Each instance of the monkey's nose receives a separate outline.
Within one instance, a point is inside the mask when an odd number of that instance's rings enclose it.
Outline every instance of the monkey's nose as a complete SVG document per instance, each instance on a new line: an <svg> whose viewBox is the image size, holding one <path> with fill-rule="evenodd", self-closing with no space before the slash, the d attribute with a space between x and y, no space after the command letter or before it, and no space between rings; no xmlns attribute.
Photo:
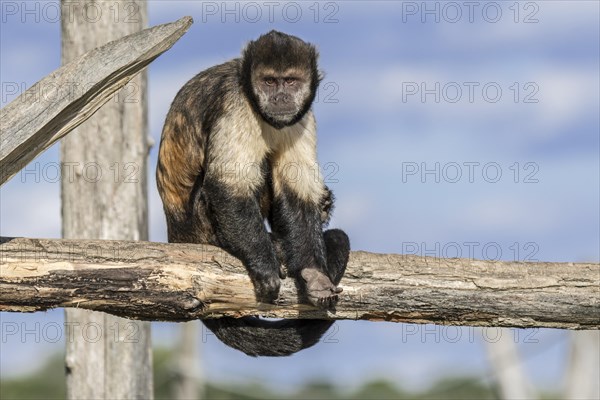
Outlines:
<svg viewBox="0 0 600 400"><path fill-rule="evenodd" d="M273 96L273 102L278 103L286 103L284 104L290 103L292 97L284 93L278 93Z"/></svg>

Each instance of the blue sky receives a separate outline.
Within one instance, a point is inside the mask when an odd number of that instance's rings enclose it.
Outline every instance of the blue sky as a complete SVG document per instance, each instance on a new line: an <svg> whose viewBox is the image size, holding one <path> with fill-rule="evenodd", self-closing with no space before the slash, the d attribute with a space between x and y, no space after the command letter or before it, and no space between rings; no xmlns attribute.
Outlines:
<svg viewBox="0 0 600 400"><path fill-rule="evenodd" d="M599 2L591 1L487 2L475 2L471 11L461 2L398 2L394 1L229 3L228 14L220 2L149 1L150 25L172 21L188 14L196 20L185 37L149 67L150 134L157 144L168 107L180 86L202 69L237 56L245 42L273 28L294 34L318 45L325 77L314 109L319 125L319 160L338 201L332 225L348 231L354 248L378 252L414 252L442 256L554 261L598 261L600 236L599 95ZM373 376L384 376L414 389L448 374L475 374L485 378L488 371L481 330L462 330L460 341L448 340L446 328L422 327L413 335L412 326L388 323L340 322L332 343L325 343L285 360L248 359L209 337L202 351L210 379L218 380L259 381L286 388L315 377L330 378L341 384L356 385ZM60 23L53 17L52 2L39 2L38 15L24 13L22 8L7 14L7 1L3 0L0 38L2 106L15 99L14 86L27 88L60 65ZM1 235L5 236L60 237L59 182L44 181L35 182L34 175L17 175L0 190ZM521 331L516 340L526 361L527 372L538 387L560 387L566 355L568 333L555 330ZM43 355L61 348L63 340L54 343L31 336L0 341L2 377L33 368ZM166 227L154 181L157 146L150 154L150 239L166 241ZM45 324L62 322L62 310L29 315L1 314L2 323ZM156 324L155 335L157 343L171 344L176 334L172 324ZM35 160L41 171L59 161L56 145ZM334 369L326 366L333 356L340 361Z"/></svg>

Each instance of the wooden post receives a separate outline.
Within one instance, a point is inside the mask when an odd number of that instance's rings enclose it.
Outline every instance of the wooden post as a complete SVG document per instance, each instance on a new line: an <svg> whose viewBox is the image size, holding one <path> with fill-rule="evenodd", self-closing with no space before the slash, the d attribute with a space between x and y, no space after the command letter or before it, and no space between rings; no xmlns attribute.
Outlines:
<svg viewBox="0 0 600 400"><path fill-rule="evenodd" d="M200 361L200 349L201 327L199 321L191 321L179 324L180 335L179 339L175 345L173 369L174 369L174 378L172 382L172 398L178 400L183 400L194 399L198 400L204 398L203 394L204 386L199 365Z"/></svg>
<svg viewBox="0 0 600 400"><path fill-rule="evenodd" d="M147 128L146 75L142 72L120 91L104 107L61 142L61 161L67 172L61 182L62 218L63 238L82 238L148 240L147 201L147 156L149 149ZM66 310L66 320L73 328L73 340L68 340L66 352L67 392L70 399L92 399L153 398L153 388L150 337L150 323L126 320L107 314L76 309ZM143 29L147 24L147 8L144 0L71 2L63 0L61 4L62 42L62 60L63 64L96 47ZM92 340L82 333L89 331L91 326L101 335L98 341Z"/></svg>
<svg viewBox="0 0 600 400"><path fill-rule="evenodd" d="M508 400L521 399L535 399L536 397L534 389L529 380L526 372L523 367L516 343L509 330L504 329L496 342L485 342L490 368L498 390L499 398Z"/></svg>
<svg viewBox="0 0 600 400"><path fill-rule="evenodd" d="M600 332L596 331L588 331L586 332L576 332L570 334L570 352L566 367L565 378L565 390L562 398L570 400L595 399L600 399L600 383L598 379L600 372L600 360L598 355L600 352Z"/></svg>

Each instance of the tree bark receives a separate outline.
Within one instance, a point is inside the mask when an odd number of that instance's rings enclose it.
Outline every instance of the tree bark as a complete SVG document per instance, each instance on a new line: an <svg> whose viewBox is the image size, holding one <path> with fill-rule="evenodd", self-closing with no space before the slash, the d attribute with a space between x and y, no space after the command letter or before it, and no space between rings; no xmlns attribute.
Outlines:
<svg viewBox="0 0 600 400"><path fill-rule="evenodd" d="M142 72L133 79L93 116L61 142L61 163L72 168L76 173L61 180L62 230L64 238L148 240L147 191L147 157L150 147L147 129L147 85L146 72ZM97 341L86 340L82 335L74 335L72 340L68 340L66 352L67 392L69 399L153 399L152 361L149 322L131 321L107 314L78 309L66 309L66 323L86 326L94 323L101 327L102 337ZM147 26L147 5L145 0L116 1L62 2L62 62L65 64L98 46L142 30Z"/></svg>
<svg viewBox="0 0 600 400"><path fill-rule="evenodd" d="M457 325L531 328L598 329L600 325L600 265L595 263L499 262L462 259L446 259L405 255L352 252L346 273L341 283L344 290L335 311L322 311L305 304L300 304L295 286L290 278L283 280L279 305L258 303L246 271L239 261L219 248L206 245L115 241L51 240L21 239L4 239L0 247L0 311L35 311L58 307L74 307L97 310L135 319L178 321L225 316L239 317L249 315L282 318L359 319L367 320Z"/></svg>

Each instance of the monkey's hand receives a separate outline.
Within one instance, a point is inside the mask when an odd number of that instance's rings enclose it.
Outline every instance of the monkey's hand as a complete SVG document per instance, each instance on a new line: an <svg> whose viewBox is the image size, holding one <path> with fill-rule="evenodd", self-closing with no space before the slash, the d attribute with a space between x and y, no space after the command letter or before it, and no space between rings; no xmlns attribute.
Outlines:
<svg viewBox="0 0 600 400"><path fill-rule="evenodd" d="M281 280L278 271L271 273L263 273L257 276L252 279L254 285L256 296L258 301L265 303L274 303L278 297L281 284Z"/></svg>
<svg viewBox="0 0 600 400"><path fill-rule="evenodd" d="M334 285L327 275L315 268L304 268L300 274L306 285L306 292L309 302L315 306L322 308L329 308L335 305L338 300L338 294L342 292L343 289Z"/></svg>

